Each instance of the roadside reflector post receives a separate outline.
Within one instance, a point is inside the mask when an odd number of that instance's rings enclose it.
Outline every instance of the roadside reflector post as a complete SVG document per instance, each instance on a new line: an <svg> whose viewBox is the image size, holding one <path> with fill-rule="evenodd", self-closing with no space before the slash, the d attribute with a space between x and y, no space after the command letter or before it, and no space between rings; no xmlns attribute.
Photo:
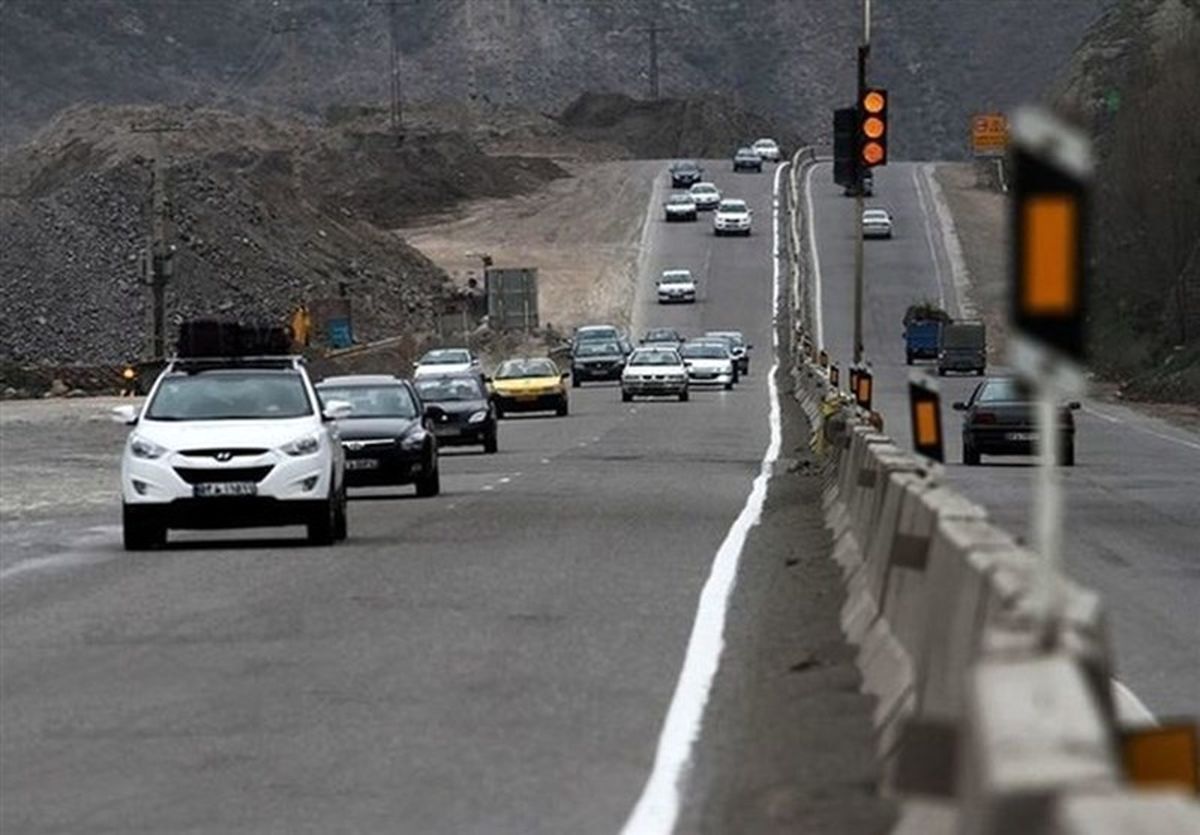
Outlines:
<svg viewBox="0 0 1200 835"><path fill-rule="evenodd" d="M940 463L944 463L944 449L940 397L936 382L915 374L910 377L909 392L911 427L914 449L917 453Z"/></svg>
<svg viewBox="0 0 1200 835"><path fill-rule="evenodd" d="M1034 539L1041 557L1038 590L1048 646L1056 644L1062 604L1061 583L1063 506L1058 464L1063 458L1062 400L1082 395L1086 385L1081 364L1085 356L1085 336L1088 208L1093 165L1090 141L1081 133L1040 108L1022 108L1014 115L1010 158L1013 180L1010 195L1010 319L1014 333L1011 354L1012 365L1037 394L1036 424L1039 465L1033 500Z"/></svg>
<svg viewBox="0 0 1200 835"><path fill-rule="evenodd" d="M827 352L823 349L818 352L818 364L823 368L828 368L829 364L829 358Z"/></svg>
<svg viewBox="0 0 1200 835"><path fill-rule="evenodd" d="M1200 795L1200 746L1197 735L1197 726L1192 722L1176 722L1158 726L1123 730L1120 735L1120 750L1126 778L1131 785L1157 790L1183 790Z"/></svg>
<svg viewBox="0 0 1200 835"><path fill-rule="evenodd" d="M840 381L840 370L838 364L831 364L829 371L829 378L830 386L835 390L839 389Z"/></svg>
<svg viewBox="0 0 1200 835"><path fill-rule="evenodd" d="M873 391L873 374L865 367L859 369L854 386L854 392L857 405L862 409L869 413L871 410Z"/></svg>

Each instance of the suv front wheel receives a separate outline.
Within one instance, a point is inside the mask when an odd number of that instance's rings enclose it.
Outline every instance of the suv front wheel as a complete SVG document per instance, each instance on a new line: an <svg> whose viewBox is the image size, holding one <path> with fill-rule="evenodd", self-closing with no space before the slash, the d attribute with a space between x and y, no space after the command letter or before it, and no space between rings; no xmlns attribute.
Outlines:
<svg viewBox="0 0 1200 835"><path fill-rule="evenodd" d="M122 509L123 535L123 545L126 551L142 551L165 546L167 539L167 530L165 526L154 521L151 517L152 510L123 504Z"/></svg>

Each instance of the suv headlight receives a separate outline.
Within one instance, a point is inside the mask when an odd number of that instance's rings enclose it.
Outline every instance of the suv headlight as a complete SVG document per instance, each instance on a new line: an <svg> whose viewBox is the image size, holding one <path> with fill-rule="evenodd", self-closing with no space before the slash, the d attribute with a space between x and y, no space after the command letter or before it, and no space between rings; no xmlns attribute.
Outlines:
<svg viewBox="0 0 1200 835"><path fill-rule="evenodd" d="M164 455L168 450L141 436L135 435L130 438L129 448L132 455L136 458L151 460L157 459Z"/></svg>
<svg viewBox="0 0 1200 835"><path fill-rule="evenodd" d="M482 422L488 417L488 413L485 409L474 413L468 418L468 423L475 424Z"/></svg>
<svg viewBox="0 0 1200 835"><path fill-rule="evenodd" d="M306 435L296 439L281 447L281 450L289 456L300 457L315 454L320 448L320 440L319 435L315 434Z"/></svg>

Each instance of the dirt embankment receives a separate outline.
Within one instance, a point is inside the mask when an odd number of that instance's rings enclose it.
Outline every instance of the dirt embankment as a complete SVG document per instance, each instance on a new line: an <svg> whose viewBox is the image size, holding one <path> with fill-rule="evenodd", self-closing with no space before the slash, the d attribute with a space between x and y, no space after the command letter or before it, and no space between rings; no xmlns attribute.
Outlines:
<svg viewBox="0 0 1200 835"><path fill-rule="evenodd" d="M121 362L144 354L148 300L141 263L151 222L149 201L156 149L154 134L131 131L131 125L171 124L181 129L160 135L169 210L167 238L175 253L167 301L171 319L197 315L261 316L281 320L300 303L346 293L353 300L357 338L371 340L403 331L428 331L445 287L445 275L429 259L385 230L388 226L452 209L465 199L522 193L565 173L545 160L496 158L481 152L467 137L445 132L410 135L400 149L384 131L357 125L335 128L207 110L186 111L124 107L79 109L62 115L43 135L0 159L0 358L39 362Z"/></svg>

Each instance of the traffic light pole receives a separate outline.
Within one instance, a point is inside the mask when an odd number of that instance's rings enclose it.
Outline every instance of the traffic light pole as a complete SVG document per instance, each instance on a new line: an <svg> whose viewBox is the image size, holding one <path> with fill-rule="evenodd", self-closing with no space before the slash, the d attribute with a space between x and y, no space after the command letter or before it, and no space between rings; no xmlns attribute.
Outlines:
<svg viewBox="0 0 1200 835"><path fill-rule="evenodd" d="M860 162L857 168L857 186L855 190L854 287L854 308L853 355L855 364L861 364L863 360L863 305L864 283L864 254L862 216L864 208L864 172L870 169L864 169ZM870 1L866 0L864 11L864 42L857 50L857 76L858 102L862 101L863 92L866 86L866 63L869 50L869 18Z"/></svg>

